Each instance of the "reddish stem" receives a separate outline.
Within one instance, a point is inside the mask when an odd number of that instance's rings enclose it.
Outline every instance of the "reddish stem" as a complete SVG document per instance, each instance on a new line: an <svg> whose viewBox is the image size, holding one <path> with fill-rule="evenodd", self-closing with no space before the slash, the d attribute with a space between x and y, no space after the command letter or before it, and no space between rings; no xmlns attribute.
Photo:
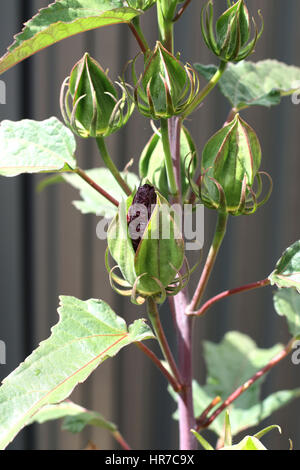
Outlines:
<svg viewBox="0 0 300 470"><path fill-rule="evenodd" d="M116 431L112 433L113 436L120 445L124 450L132 450L131 448L120 433L119 431Z"/></svg>
<svg viewBox="0 0 300 470"><path fill-rule="evenodd" d="M135 343L139 348L141 350L145 353L158 368L163 374L166 377L170 384L173 388L175 392L180 392L180 391L182 387L176 379L169 372L163 365L156 355L146 346L142 342L139 342Z"/></svg>
<svg viewBox="0 0 300 470"><path fill-rule="evenodd" d="M221 300L232 295L233 295L247 291L248 291L267 286L270 284L270 280L268 278L263 280L259 281L232 289L224 291L213 297L203 304L201 308L198 311L190 313L189 315L198 316L202 316L212 305Z"/></svg>
<svg viewBox="0 0 300 470"><path fill-rule="evenodd" d="M92 187L99 193L109 201L117 207L119 206L119 202L101 187L85 173L82 169L78 168L74 171Z"/></svg>
<svg viewBox="0 0 300 470"><path fill-rule="evenodd" d="M148 49L147 48L144 43L144 42L139 33L132 22L129 22L128 25L137 41L142 52L145 55Z"/></svg>
<svg viewBox="0 0 300 470"><path fill-rule="evenodd" d="M184 4L177 13L173 19L173 22L176 22L182 15L191 2L191 0L186 0Z"/></svg>
<svg viewBox="0 0 300 470"><path fill-rule="evenodd" d="M282 360L289 355L292 349L295 338L291 338L293 339L287 344L285 348L276 355L271 360L268 364L255 374L241 386L236 389L213 413L209 418L203 420L203 414L197 420L197 430L203 429L208 427L219 415L223 411L231 404L243 393L252 385L265 374Z"/></svg>

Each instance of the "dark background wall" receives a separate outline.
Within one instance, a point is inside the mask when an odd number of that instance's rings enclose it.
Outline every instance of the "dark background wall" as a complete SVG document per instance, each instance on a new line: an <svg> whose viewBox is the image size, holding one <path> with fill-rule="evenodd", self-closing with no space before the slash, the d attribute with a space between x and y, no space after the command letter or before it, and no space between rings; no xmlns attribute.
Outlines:
<svg viewBox="0 0 300 470"><path fill-rule="evenodd" d="M7 343L7 365L0 366L0 378L4 378L44 339L49 336L50 328L58 319L56 312L59 294L73 295L83 299L94 297L104 299L130 322L141 315L135 306L111 293L103 261L105 244L96 239L97 217L81 216L70 203L77 195L73 189L62 185L50 187L40 194L35 191L41 176L25 176L12 179L0 178L0 209L1 219L0 242L0 338ZM274 190L271 200L253 216L232 218L207 294L212 295L225 289L264 278L272 269L283 250L300 236L299 207L299 176L300 172L299 139L300 108L287 99L280 106L270 109L260 108L245 112L244 116L257 131L263 148L263 169L272 174ZM132 347L113 360L108 360L82 385L75 390L72 398L85 406L99 411L119 424L122 432L134 448L173 448L177 441L176 424L170 419L174 406L165 390L165 383L147 360ZM138 50L129 30L124 24L74 37L45 50L3 75L7 88L7 105L0 105L0 119L45 119L52 115L60 117L58 101L61 83L84 52L89 51L116 78L124 65ZM260 347L269 347L278 342L286 342L288 338L285 322L273 312L271 289L232 298L219 304L204 318L198 321L194 332L195 352L195 374L200 381L205 381L205 371L201 356L201 343L204 338L219 342L226 331L237 329L252 336ZM298 0L249 1L248 5L253 15L261 7L265 20L265 31L257 46L253 61L269 57L300 66L298 47L300 36L298 22L300 5ZM115 444L105 432L90 429L75 437L60 431L58 422L37 427L33 426L21 432L10 448L19 449L82 449L90 438L101 448L112 448ZM176 49L181 50L183 61L212 63L215 59L205 47L201 37L199 25L202 1L194 0L176 28ZM109 148L120 169L133 156L136 168L140 153L151 132L147 121L136 114L117 136L109 138ZM200 150L208 138L223 124L230 108L217 89L187 124ZM40 8L48 4L47 0L9 0L1 10L0 35L1 55L12 41L12 35L19 31L23 22L28 19ZM287 449L290 436L296 448L300 448L298 415L300 407L300 401L273 415L265 424L277 423L282 426L283 436L272 435L269 441L272 448ZM276 390L299 386L299 369L287 360L270 373L263 389L264 395ZM78 142L78 158L82 167L86 169L100 164L93 141ZM154 9L141 20L150 43L154 45L157 35ZM215 212L205 210L205 253L209 246L215 223ZM172 344L174 335L167 306L162 308L162 315ZM227 2L216 2L221 11Z"/></svg>

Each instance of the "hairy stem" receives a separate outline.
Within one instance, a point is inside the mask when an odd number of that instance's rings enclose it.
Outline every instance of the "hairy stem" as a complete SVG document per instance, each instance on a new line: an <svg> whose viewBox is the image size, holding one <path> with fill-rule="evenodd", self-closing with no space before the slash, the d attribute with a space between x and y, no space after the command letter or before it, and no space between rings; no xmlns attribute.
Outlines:
<svg viewBox="0 0 300 470"><path fill-rule="evenodd" d="M85 173L82 169L78 168L77 168L73 171L76 173L100 194L117 207L119 206L119 202L101 187Z"/></svg>
<svg viewBox="0 0 300 470"><path fill-rule="evenodd" d="M211 79L207 84L200 92L197 99L191 103L191 104L186 110L183 116L185 118L194 111L214 88L217 84L225 71L227 66L226 62L221 61L219 68Z"/></svg>
<svg viewBox="0 0 300 470"><path fill-rule="evenodd" d="M222 242L226 232L227 223L228 217L228 213L218 212L218 219L214 237L204 268L197 287L191 302L186 311L187 314L194 314L201 300L208 282L212 270L215 262Z"/></svg>
<svg viewBox="0 0 300 470"><path fill-rule="evenodd" d="M161 131L162 141L164 152L165 158L165 162L169 185L169 191L173 198L177 198L178 200L179 190L177 184L174 168L174 165L171 150L169 138L169 124L167 119L161 119Z"/></svg>
<svg viewBox="0 0 300 470"><path fill-rule="evenodd" d="M138 343L135 343L143 353L149 357L150 359L158 368L166 378L176 393L180 391L182 387L163 365L161 361L158 358L145 344L141 342L136 342Z"/></svg>
<svg viewBox="0 0 300 470"><path fill-rule="evenodd" d="M151 296L147 300L147 307L148 315L154 330L164 357L168 364L172 372L177 383L182 384L182 379L176 364L172 353L168 344L168 342L162 327L160 320L156 302L155 302Z"/></svg>
<svg viewBox="0 0 300 470"><path fill-rule="evenodd" d="M264 287L270 285L270 281L267 277L266 279L249 284L232 289L224 291L213 297L203 304L201 308L197 311L192 313L191 315L196 316L200 316L204 315L209 308L217 302L227 297L240 293Z"/></svg>
<svg viewBox="0 0 300 470"><path fill-rule="evenodd" d="M119 171L113 162L110 156L106 147L105 142L103 137L97 137L96 140L98 147L99 150L103 160L106 166L125 193L128 196L133 192L122 177Z"/></svg>
<svg viewBox="0 0 300 470"><path fill-rule="evenodd" d="M241 386L236 389L212 414L210 417L204 417L202 413L201 417L197 421L197 430L199 430L208 427L219 415L219 414L231 404L243 393L259 379L282 360L288 356L293 348L293 344L297 338L292 338L292 340L286 345L284 349L274 356L268 364L255 374Z"/></svg>

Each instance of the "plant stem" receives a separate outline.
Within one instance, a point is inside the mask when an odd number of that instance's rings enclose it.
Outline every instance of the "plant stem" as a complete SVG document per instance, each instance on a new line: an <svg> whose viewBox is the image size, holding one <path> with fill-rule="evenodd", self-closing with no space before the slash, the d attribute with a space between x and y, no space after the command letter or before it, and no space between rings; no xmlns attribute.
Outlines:
<svg viewBox="0 0 300 470"><path fill-rule="evenodd" d="M227 297L240 293L260 288L270 285L270 281L267 277L266 279L249 284L232 289L224 291L213 297L203 304L201 308L197 311L191 314L191 315L196 316L201 316L213 305L217 302Z"/></svg>
<svg viewBox="0 0 300 470"><path fill-rule="evenodd" d="M163 365L161 361L158 358L145 344L141 342L136 342L138 343L134 343L139 347L139 349L143 351L145 355L147 355L163 374L167 379L170 384L173 388L175 392L179 392L181 390L182 386L176 380Z"/></svg>
<svg viewBox="0 0 300 470"><path fill-rule="evenodd" d="M293 347L293 343L295 342L296 338L292 338L285 348L272 358L268 364L255 374L241 386L236 389L213 413L211 416L203 420L203 413L197 421L197 430L199 430L207 427L216 419L219 414L239 397L243 393L252 385L265 374L282 360L289 355Z"/></svg>
<svg viewBox="0 0 300 470"><path fill-rule="evenodd" d="M207 84L200 92L197 99L191 103L192 104L188 107L183 115L183 118L185 118L195 110L207 96L213 89L215 87L225 71L227 66L226 62L221 61L221 62L218 69L214 75L211 79Z"/></svg>
<svg viewBox="0 0 300 470"><path fill-rule="evenodd" d="M157 338L160 345L161 350L172 372L177 383L181 386L182 382L181 376L178 369L168 343L161 324L158 311L156 303L151 296L147 300L147 307L148 315L154 330Z"/></svg>
<svg viewBox="0 0 300 470"><path fill-rule="evenodd" d="M186 0L182 7L180 9L175 16L174 15L173 22L174 22L178 21L184 12L191 2L191 0Z"/></svg>
<svg viewBox="0 0 300 470"><path fill-rule="evenodd" d="M120 445L124 450L131 450L131 448L127 443L123 437L120 433L119 431L114 431L116 432L112 432L112 434L113 436Z"/></svg>
<svg viewBox="0 0 300 470"><path fill-rule="evenodd" d="M132 21L128 23L128 25L136 39L144 55L146 55L149 50L149 48L148 44L140 27L140 22L138 17L135 17Z"/></svg>
<svg viewBox="0 0 300 470"><path fill-rule="evenodd" d="M228 217L228 213L218 212L218 219L216 228L212 244L201 276L197 287L191 302L186 311L187 314L193 314L196 310L200 302L205 290L208 281L213 267L220 247L226 232L227 223Z"/></svg>
<svg viewBox="0 0 300 470"><path fill-rule="evenodd" d="M82 169L78 168L77 168L73 171L76 173L92 187L104 197L113 204L117 207L119 206L119 202L112 196L101 187L85 173Z"/></svg>
<svg viewBox="0 0 300 470"><path fill-rule="evenodd" d="M161 131L162 141L165 158L165 162L169 185L169 191L173 198L178 198L179 192L177 185L174 168L172 155L170 146L169 135L169 125L167 119L161 119Z"/></svg>
<svg viewBox="0 0 300 470"><path fill-rule="evenodd" d="M114 177L115 179L123 190L128 196L133 192L122 177L119 171L113 162L110 156L106 147L105 142L103 137L97 137L96 140L100 153L104 162L106 166Z"/></svg>
<svg viewBox="0 0 300 470"><path fill-rule="evenodd" d="M179 369L182 379L182 393L178 397L179 428L180 450L193 450L197 448L196 440L190 430L194 428L195 424L192 387L192 327L193 319L186 316L184 312L188 304L188 296L187 289L183 289L176 296L169 299L171 307L175 314L174 317L177 332Z"/></svg>

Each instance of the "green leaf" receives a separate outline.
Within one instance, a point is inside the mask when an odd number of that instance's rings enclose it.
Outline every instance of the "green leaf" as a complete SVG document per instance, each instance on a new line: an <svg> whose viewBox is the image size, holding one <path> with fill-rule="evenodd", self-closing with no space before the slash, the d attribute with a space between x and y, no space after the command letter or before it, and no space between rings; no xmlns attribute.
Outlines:
<svg viewBox="0 0 300 470"><path fill-rule="evenodd" d="M195 436L198 441L202 446L204 449L210 451L215 449L209 444L207 440L202 437L204 436L202 436L194 430L192 429L191 431L194 436Z"/></svg>
<svg viewBox="0 0 300 470"><path fill-rule="evenodd" d="M135 17L141 14L141 11L125 6L124 0L59 0L42 9L30 20L26 23L22 32L15 36L15 42L8 48L8 52L0 59L0 74L39 51L60 41L71 36L103 26L120 23L128 23Z"/></svg>
<svg viewBox="0 0 300 470"><path fill-rule="evenodd" d="M127 328L125 321L121 317L117 316L105 302L93 299L82 301L73 297L61 296L59 309L60 321L52 330L52 335L40 344L38 348L13 372L4 380L0 390L0 449L5 448L22 428L30 421L33 415L45 405L58 403L66 399L71 393L76 385L84 381L98 365L108 358L117 354L123 347L135 342L139 342L154 337L150 329L143 319L137 320Z"/></svg>
<svg viewBox="0 0 300 470"><path fill-rule="evenodd" d="M113 217L117 211L117 207L111 203L88 184L77 174L63 174L64 179L75 188L79 190L82 200L74 201L73 204L81 213L86 214L91 213L98 216L102 216L108 219ZM126 196L122 189L111 174L106 168L97 168L95 169L87 170L86 172L89 177L98 184L112 196L119 201ZM139 185L139 178L133 173L127 172L129 173L121 173L121 174L129 186L133 189Z"/></svg>
<svg viewBox="0 0 300 470"><path fill-rule="evenodd" d="M285 316L287 321L290 334L294 337L298 336L300 333L300 296L296 289L290 288L292 289L281 289L276 291L273 296L274 306L277 313L281 316Z"/></svg>
<svg viewBox="0 0 300 470"><path fill-rule="evenodd" d="M75 169L76 163L74 156L76 145L75 139L71 131L66 127L55 117L42 121L36 121L27 119L15 122L6 120L2 121L0 128L0 175L9 176L13 176L25 173L52 172L65 170L70 167Z"/></svg>
<svg viewBox="0 0 300 470"><path fill-rule="evenodd" d="M290 95L300 88L300 67L290 66L284 63L269 59L254 63L250 61L243 61L237 64L229 64L218 85L222 93L230 102L233 108L240 110L246 107L257 105L269 107L280 103L282 97ZM209 81L218 67L213 66L204 66L200 64L195 64L195 69Z"/></svg>
<svg viewBox="0 0 300 470"><path fill-rule="evenodd" d="M228 332L219 344L205 342L204 353L207 369L207 377L206 384L201 386L193 380L193 391L195 415L199 417L207 407L218 395L224 400L263 367L283 348L280 344L268 349L259 349L251 338L238 332ZM230 405L230 414L231 432L233 436L243 430L256 425L268 417L274 412L300 396L300 389L277 391L262 401L260 399L260 393L263 377L257 381L236 400ZM208 428L224 439L224 410L213 422ZM173 417L178 419L177 411ZM177 395L172 394L175 400Z"/></svg>
<svg viewBox="0 0 300 470"><path fill-rule="evenodd" d="M280 288L286 288L295 287L300 294L300 239L292 245L286 249L282 256L277 263L274 271L270 274L269 279L272 285L276 284Z"/></svg>
<svg viewBox="0 0 300 470"><path fill-rule="evenodd" d="M47 405L40 409L32 418L28 424L37 423L42 424L49 421L65 418L61 429L74 433L80 432L88 425L90 425L106 429L111 432L117 431L116 425L106 420L100 413L88 410L83 407L78 405L71 401L68 400L58 404Z"/></svg>

